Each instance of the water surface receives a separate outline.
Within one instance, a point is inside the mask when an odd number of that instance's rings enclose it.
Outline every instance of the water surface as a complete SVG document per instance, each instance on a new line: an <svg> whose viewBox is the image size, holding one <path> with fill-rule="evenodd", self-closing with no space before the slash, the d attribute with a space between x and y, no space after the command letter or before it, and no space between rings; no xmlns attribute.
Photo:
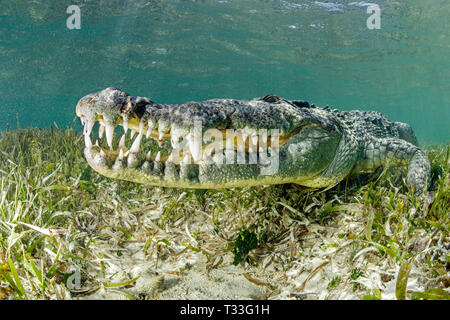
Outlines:
<svg viewBox="0 0 450 320"><path fill-rule="evenodd" d="M17 118L21 127L32 126L47 127L55 121L60 128L73 122L76 101L84 95L111 86L116 86L134 95L146 96L157 102L172 103L219 98L249 99L271 93L290 99L303 99L319 105L326 105L347 110L356 109L377 110L396 120L411 124L422 142L441 143L450 141L450 58L450 2L441 0L376 1L381 9L381 30L368 30L366 23L368 1L230 0L133 0L61 1L40 0L30 1L0 0L0 130L17 127ZM81 30L69 30L66 26L66 9L71 3L81 7Z"/></svg>

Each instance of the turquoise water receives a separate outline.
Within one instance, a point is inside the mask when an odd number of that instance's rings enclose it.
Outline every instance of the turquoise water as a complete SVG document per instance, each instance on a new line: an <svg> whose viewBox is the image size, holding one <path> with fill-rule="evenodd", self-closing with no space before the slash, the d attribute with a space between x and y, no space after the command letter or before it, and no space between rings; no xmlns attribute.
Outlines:
<svg viewBox="0 0 450 320"><path fill-rule="evenodd" d="M134 95L146 96L157 102L176 103L213 98L228 98L248 99L271 93L290 99L303 99L316 104L345 109L373 109L381 112L393 119L411 124L422 142L443 143L450 141L449 121L450 117L450 1L437 0L375 1L381 7L381 30L369 30L366 25L368 3L363 1L237 0L168 0L28 1L0 0L0 130L16 127L18 120L21 127L31 126L48 127L55 121L59 127L72 124L75 104L81 96L111 86L116 86ZM67 7L73 3L81 8L81 30L70 30L66 27Z"/></svg>

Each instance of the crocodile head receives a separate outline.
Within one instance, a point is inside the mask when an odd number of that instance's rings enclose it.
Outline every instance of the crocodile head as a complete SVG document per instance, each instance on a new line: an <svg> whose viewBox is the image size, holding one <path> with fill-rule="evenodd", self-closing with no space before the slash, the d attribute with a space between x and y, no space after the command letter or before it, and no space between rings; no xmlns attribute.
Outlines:
<svg viewBox="0 0 450 320"><path fill-rule="evenodd" d="M316 187L322 187L316 178L328 167L335 157L336 151L342 136L342 131L337 123L302 101L289 101L270 95L249 101L228 99L220 99L171 105L156 103L147 98L132 96L116 88L108 88L80 99L76 107L76 113L84 126L85 156L90 166L98 172L109 177L158 186L192 188L222 188L242 186L294 183ZM98 122L98 136L93 129Z"/></svg>

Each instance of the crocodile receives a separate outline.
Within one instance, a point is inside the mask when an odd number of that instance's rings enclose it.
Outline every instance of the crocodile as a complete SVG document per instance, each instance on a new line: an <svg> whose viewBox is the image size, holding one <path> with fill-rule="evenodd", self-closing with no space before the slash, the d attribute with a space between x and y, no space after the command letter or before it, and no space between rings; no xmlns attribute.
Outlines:
<svg viewBox="0 0 450 320"><path fill-rule="evenodd" d="M97 172L107 177L163 187L215 189L236 187L292 183L313 188L331 188L350 175L366 172L373 172L380 167L395 166L408 166L407 184L415 195L420 195L426 190L430 175L430 165L427 155L418 147L417 139L411 127L404 123L392 121L377 111L342 111L325 107L318 107L305 101L284 99L272 94L250 100L218 99L180 104L161 104L144 97L133 96L117 88L111 87L98 92L86 95L76 104L76 113L82 122L85 147L84 154L89 165ZM98 136L94 126L98 122Z"/></svg>

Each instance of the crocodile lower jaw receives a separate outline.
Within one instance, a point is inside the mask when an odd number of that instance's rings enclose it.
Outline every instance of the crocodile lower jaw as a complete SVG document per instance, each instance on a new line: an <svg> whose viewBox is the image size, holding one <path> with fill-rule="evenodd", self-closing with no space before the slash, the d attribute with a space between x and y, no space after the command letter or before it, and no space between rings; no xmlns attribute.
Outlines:
<svg viewBox="0 0 450 320"><path fill-rule="evenodd" d="M174 187L207 188L219 188L290 182L278 177L265 175L259 179L254 179L254 176L259 176L261 169L270 165L274 157L278 157L279 149L289 138L289 134L281 137L276 134L276 130L268 131L274 135L268 137L267 130L224 130L210 129L203 133L201 128L178 128L173 125L162 126L156 125L150 121L146 122L134 118L126 120L119 120L117 124L125 131L121 134L117 134L120 129L106 123L101 115L97 115L94 121L81 117L85 146L85 156L90 166L100 173L108 177L155 185ZM216 173L233 175L232 170L238 171L245 168L244 172L255 172L253 176L240 176L236 175L236 179L228 179L226 183L215 183L210 177ZM212 130L215 138L221 134L221 139L207 139L208 133ZM98 121L98 135L93 134L95 125ZM91 143L95 139L95 144Z"/></svg>

